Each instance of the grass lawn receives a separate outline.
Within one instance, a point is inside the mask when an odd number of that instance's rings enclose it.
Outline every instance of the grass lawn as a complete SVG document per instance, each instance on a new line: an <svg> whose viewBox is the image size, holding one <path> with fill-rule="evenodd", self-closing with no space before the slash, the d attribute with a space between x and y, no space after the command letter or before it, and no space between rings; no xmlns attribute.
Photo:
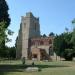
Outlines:
<svg viewBox="0 0 75 75"><path fill-rule="evenodd" d="M42 61L38 62L35 62L35 66L37 66L41 68L43 70L39 72L26 72L25 69L26 67L31 66L32 61L26 61L26 65L23 66L21 63L21 61L17 60L18 61L14 60L16 61L0 61L0 75L75 75L75 61L69 62L71 61L59 61L55 62L57 61L51 62L46 62Z"/></svg>

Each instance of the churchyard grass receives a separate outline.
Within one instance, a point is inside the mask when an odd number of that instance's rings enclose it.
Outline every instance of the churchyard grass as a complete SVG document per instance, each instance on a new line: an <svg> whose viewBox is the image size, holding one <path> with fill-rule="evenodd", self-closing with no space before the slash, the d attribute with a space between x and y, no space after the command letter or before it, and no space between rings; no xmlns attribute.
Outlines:
<svg viewBox="0 0 75 75"><path fill-rule="evenodd" d="M72 61L55 61L51 62L43 61L37 62L39 61L34 61L35 65L36 66L42 69L40 70L42 71L32 72L27 72L26 73L25 68L31 66L32 62L33 61L26 61L26 65L22 65L22 62L19 60L4 60L0 61L0 75L75 75L75 61L70 62Z"/></svg>

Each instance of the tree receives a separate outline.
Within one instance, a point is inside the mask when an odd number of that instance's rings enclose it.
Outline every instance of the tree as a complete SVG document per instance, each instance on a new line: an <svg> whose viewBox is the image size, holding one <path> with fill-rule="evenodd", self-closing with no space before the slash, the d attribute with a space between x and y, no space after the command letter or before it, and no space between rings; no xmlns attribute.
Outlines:
<svg viewBox="0 0 75 75"><path fill-rule="evenodd" d="M52 32L48 35L51 36L55 36L53 32Z"/></svg>
<svg viewBox="0 0 75 75"><path fill-rule="evenodd" d="M5 41L7 40L7 36L6 31L8 30L9 32L8 28L9 24L10 24L10 20L8 12L9 9L7 4L5 0L0 0L0 56L6 55L5 54Z"/></svg>
<svg viewBox="0 0 75 75"><path fill-rule="evenodd" d="M6 28L9 26L10 22L10 20L8 12L9 9L7 4L5 0L0 0L0 22L4 22L3 21L7 23L3 26Z"/></svg>
<svg viewBox="0 0 75 75"><path fill-rule="evenodd" d="M71 41L72 33L62 33L62 34L55 37L54 42L54 50L58 56L63 57L67 60L72 60L75 50L74 52L73 47L73 43Z"/></svg>
<svg viewBox="0 0 75 75"><path fill-rule="evenodd" d="M10 23L10 18L9 18L8 10L9 10L8 6L5 0L0 0L0 29L2 29L2 30L0 30L0 33L3 35L3 34L6 35L5 31L6 31ZM4 36L1 36L2 38L4 38L5 41L5 37ZM2 34L2 33L4 33Z"/></svg>
<svg viewBox="0 0 75 75"><path fill-rule="evenodd" d="M61 35L57 35L54 40L54 50L58 56L64 57L63 56L63 55L66 45L66 43L64 39L64 35L62 33Z"/></svg>
<svg viewBox="0 0 75 75"><path fill-rule="evenodd" d="M9 57L12 58L16 58L16 48L14 47L9 48L8 46L9 52Z"/></svg>
<svg viewBox="0 0 75 75"><path fill-rule="evenodd" d="M70 30L66 27L65 30L67 32Z"/></svg>
<svg viewBox="0 0 75 75"><path fill-rule="evenodd" d="M2 36L0 38L3 38L1 40L3 45L5 45L5 40L6 34L5 30L6 31L10 23L10 20L8 12L9 9L7 4L5 0L0 0L0 30L1 28L0 33Z"/></svg>
<svg viewBox="0 0 75 75"><path fill-rule="evenodd" d="M5 22L1 22L0 25L0 46L3 41L4 41L5 37L5 30L4 25L5 27Z"/></svg>
<svg viewBox="0 0 75 75"><path fill-rule="evenodd" d="M65 59L69 61L73 59L73 55L74 51L73 49L65 49L64 56Z"/></svg>
<svg viewBox="0 0 75 75"><path fill-rule="evenodd" d="M72 21L72 25L73 24L75 23L75 17Z"/></svg>
<svg viewBox="0 0 75 75"><path fill-rule="evenodd" d="M5 29L4 25L5 27L5 22L1 22L0 25L0 57L4 56L5 54L5 39L6 37L5 33Z"/></svg>
<svg viewBox="0 0 75 75"><path fill-rule="evenodd" d="M75 17L72 21L73 30L72 35L71 41L73 44L73 51L74 49L73 54L74 58L75 56Z"/></svg>
<svg viewBox="0 0 75 75"><path fill-rule="evenodd" d="M43 34L42 38L43 37L47 37L46 34Z"/></svg>

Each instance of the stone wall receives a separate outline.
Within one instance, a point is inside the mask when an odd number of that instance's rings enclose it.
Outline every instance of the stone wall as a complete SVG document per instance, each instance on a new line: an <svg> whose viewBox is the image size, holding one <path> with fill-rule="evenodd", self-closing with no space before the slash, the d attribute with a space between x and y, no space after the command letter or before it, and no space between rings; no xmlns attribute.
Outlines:
<svg viewBox="0 0 75 75"><path fill-rule="evenodd" d="M22 16L21 19L21 23L19 32L18 37L16 44L17 46L16 56L18 59L18 55L20 57L25 57L27 60L28 56L28 53L30 48L29 47L29 39L35 37L40 37L40 31L39 18L34 17L32 13L31 12L27 12L29 13L26 13L26 16Z"/></svg>

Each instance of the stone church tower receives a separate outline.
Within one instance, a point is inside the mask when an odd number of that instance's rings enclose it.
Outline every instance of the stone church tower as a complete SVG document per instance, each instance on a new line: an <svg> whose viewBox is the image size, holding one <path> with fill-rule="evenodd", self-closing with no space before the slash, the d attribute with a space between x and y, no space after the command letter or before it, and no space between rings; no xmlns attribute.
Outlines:
<svg viewBox="0 0 75 75"><path fill-rule="evenodd" d="M39 18L34 17L32 13L30 12L26 13L26 14L25 18L24 16L21 17L21 21L20 28L17 39L16 40L16 49L17 47L16 54L16 58L18 58L25 57L27 60L28 56L28 52L30 51L29 46L29 39L33 38L40 37L40 31Z"/></svg>

